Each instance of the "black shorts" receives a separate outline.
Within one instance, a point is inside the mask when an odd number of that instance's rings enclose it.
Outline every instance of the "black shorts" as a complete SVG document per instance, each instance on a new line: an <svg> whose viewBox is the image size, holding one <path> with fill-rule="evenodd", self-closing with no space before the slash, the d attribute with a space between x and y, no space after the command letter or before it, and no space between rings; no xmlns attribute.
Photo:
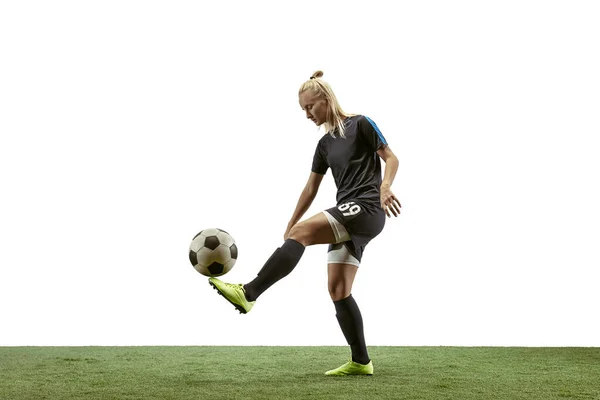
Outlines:
<svg viewBox="0 0 600 400"><path fill-rule="evenodd" d="M367 211L363 205L358 201L351 200L326 210L329 214L345 227L351 239L342 243L354 257L360 262L366 245L383 230L385 223L386 216L384 210L379 207L375 210L371 210ZM340 244L330 244L328 252L339 248Z"/></svg>

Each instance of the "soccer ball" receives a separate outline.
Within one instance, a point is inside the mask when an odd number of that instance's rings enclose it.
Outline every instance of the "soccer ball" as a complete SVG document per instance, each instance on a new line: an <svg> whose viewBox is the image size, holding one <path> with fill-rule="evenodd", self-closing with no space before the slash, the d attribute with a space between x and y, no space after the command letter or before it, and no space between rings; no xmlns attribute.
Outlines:
<svg viewBox="0 0 600 400"><path fill-rule="evenodd" d="M191 263L196 270L203 275L211 277L221 276L230 271L237 260L238 252L234 239L225 231L217 228L204 229L194 237L190 245L189 252L189 258Z"/></svg>

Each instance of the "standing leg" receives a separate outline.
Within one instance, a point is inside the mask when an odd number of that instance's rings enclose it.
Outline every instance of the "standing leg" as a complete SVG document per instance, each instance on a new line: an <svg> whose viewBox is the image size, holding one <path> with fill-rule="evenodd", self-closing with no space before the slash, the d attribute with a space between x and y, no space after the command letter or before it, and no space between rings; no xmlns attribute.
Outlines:
<svg viewBox="0 0 600 400"><path fill-rule="evenodd" d="M370 361L365 342L362 316L356 302L352 296L351 291L353 282L358 269L357 265L338 263L328 263L328 286L330 295L336 309L336 316L343 333L347 341L351 348L352 356L352 361L366 366Z"/></svg>

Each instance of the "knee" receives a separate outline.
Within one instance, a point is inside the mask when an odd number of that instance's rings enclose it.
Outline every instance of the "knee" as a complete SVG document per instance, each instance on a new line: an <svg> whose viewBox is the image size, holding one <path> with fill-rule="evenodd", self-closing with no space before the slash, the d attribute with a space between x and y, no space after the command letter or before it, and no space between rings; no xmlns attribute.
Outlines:
<svg viewBox="0 0 600 400"><path fill-rule="evenodd" d="M339 301L344 299L350 295L350 289L342 282L329 282L328 287L329 293L332 301Z"/></svg>
<svg viewBox="0 0 600 400"><path fill-rule="evenodd" d="M293 226L289 233L288 238L292 239L300 243L305 246L311 245L310 241L310 237L309 233L304 225L301 223Z"/></svg>

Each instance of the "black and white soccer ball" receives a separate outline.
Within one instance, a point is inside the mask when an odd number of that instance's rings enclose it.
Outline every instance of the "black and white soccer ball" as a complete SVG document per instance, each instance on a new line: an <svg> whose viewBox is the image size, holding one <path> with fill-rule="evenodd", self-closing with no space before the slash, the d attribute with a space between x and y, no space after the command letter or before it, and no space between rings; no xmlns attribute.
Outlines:
<svg viewBox="0 0 600 400"><path fill-rule="evenodd" d="M191 263L196 270L203 275L210 277L215 277L223 275L230 271L236 262L238 255L238 250L234 240L230 234L221 229L213 228L203 230L192 239L189 250L189 258Z"/></svg>

